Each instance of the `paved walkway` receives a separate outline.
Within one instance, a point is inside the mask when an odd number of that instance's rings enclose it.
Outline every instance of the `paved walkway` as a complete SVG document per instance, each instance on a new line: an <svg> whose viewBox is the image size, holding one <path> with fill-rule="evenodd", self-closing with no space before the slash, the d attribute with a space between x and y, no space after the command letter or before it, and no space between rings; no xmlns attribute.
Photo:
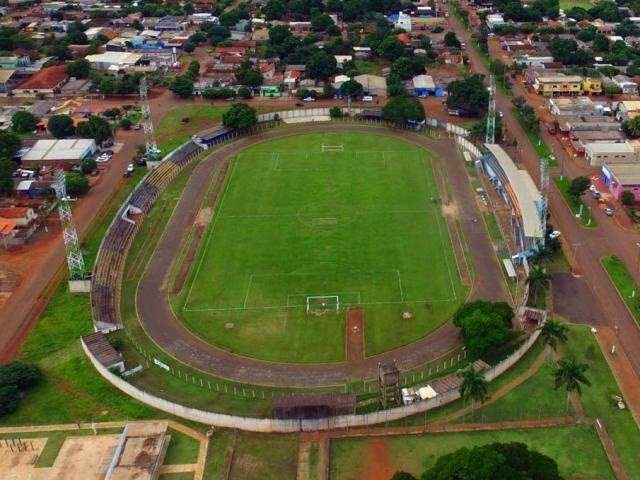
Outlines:
<svg viewBox="0 0 640 480"><path fill-rule="evenodd" d="M171 219L139 285L137 297L137 308L141 323L152 340L176 359L210 374L240 382L260 385L312 387L338 385L357 379L376 377L379 362L395 361L402 370L407 370L437 359L457 347L460 342L457 329L449 322L427 336L411 344L386 353L361 359L330 364L286 364L262 361L238 355L210 344L195 336L176 319L169 303L165 279L169 274L172 262L180 248L184 234L191 225L193 215L185 213ZM193 212L197 210L209 185L212 172L239 151L256 143L288 135L317 132L343 132L348 131L375 132L400 138L422 146L432 151L436 168L445 168L454 201L458 206L458 220L471 253L476 280L470 297L491 300L503 300L507 298L503 284L503 278L484 224L476 221L480 215L460 157L451 153L456 150L451 139L434 140L405 131L355 124L333 124L280 128L237 140L214 152L197 166L186 187L176 210L182 212Z"/></svg>

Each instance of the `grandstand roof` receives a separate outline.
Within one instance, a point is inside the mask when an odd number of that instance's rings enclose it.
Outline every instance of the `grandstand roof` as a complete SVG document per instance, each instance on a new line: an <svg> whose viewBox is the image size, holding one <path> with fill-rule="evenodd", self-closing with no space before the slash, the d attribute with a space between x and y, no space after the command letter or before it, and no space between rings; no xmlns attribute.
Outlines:
<svg viewBox="0 0 640 480"><path fill-rule="evenodd" d="M485 146L496 159L506 176L518 202L525 236L532 238L542 238L544 235L543 228L538 210L538 206L542 200L540 193L528 172L517 168L517 167L507 153L498 144L485 144Z"/></svg>

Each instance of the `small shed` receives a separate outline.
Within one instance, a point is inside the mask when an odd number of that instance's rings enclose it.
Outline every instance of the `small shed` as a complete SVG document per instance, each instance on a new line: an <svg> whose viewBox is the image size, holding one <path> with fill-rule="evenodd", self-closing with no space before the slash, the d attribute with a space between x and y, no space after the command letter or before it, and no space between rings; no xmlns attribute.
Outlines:
<svg viewBox="0 0 640 480"><path fill-rule="evenodd" d="M436 86L432 76L424 74L416 76L412 78L412 89L414 96L419 97L425 97L435 95Z"/></svg>

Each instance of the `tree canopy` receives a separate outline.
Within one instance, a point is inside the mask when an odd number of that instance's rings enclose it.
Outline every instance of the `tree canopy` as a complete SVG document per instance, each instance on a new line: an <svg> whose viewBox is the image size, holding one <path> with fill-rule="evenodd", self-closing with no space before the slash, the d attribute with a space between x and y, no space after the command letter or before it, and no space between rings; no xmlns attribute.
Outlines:
<svg viewBox="0 0 640 480"><path fill-rule="evenodd" d="M82 173L74 172L68 172L65 177L66 190L69 195L81 195L86 194L89 190L89 182L87 178Z"/></svg>
<svg viewBox="0 0 640 480"><path fill-rule="evenodd" d="M19 110L12 115L11 121L12 125L12 129L16 132L21 133L30 133L34 131L37 127L39 120L36 116L29 112L21 110Z"/></svg>
<svg viewBox="0 0 640 480"><path fill-rule="evenodd" d="M0 416L11 413L17 409L20 400L24 393L38 384L41 380L42 375L37 367L18 361L13 362L0 366Z"/></svg>
<svg viewBox="0 0 640 480"><path fill-rule="evenodd" d="M76 130L78 135L83 137L92 138L99 144L112 137L113 133L109 122L99 116L91 115L87 121L79 123Z"/></svg>
<svg viewBox="0 0 640 480"><path fill-rule="evenodd" d="M314 79L326 79L337 72L337 63L333 55L331 55L324 51L319 49L314 51L305 64L306 66L306 75Z"/></svg>
<svg viewBox="0 0 640 480"><path fill-rule="evenodd" d="M74 135L75 129L72 118L68 115L60 114L62 115L54 115L48 119L47 127L49 131L54 137L59 138L65 138Z"/></svg>
<svg viewBox="0 0 640 480"><path fill-rule="evenodd" d="M447 87L448 96L446 101L447 107L461 110L464 114L473 117L480 117L486 114L488 108L489 94L483 83L483 75L473 75L461 80L457 80L449 83Z"/></svg>
<svg viewBox="0 0 640 480"><path fill-rule="evenodd" d="M239 84L250 87L257 87L261 85L263 80L262 74L256 69L251 61L245 61L239 67L235 74L236 79Z"/></svg>
<svg viewBox="0 0 640 480"><path fill-rule="evenodd" d="M193 80L185 75L180 76L176 77L169 87L172 92L177 96L184 99L189 98L193 95L193 91L194 87Z"/></svg>
<svg viewBox="0 0 640 480"><path fill-rule="evenodd" d="M416 98L408 96L397 96L390 99L386 105L382 109L382 115L385 120L400 124L405 124L411 121L420 122L425 119L424 109L423 106Z"/></svg>
<svg viewBox="0 0 640 480"><path fill-rule="evenodd" d="M340 87L340 91L345 95L350 96L357 96L363 93L363 87L360 83L353 79L350 79L342 84Z"/></svg>
<svg viewBox="0 0 640 480"><path fill-rule="evenodd" d="M88 78L91 72L91 67L90 62L83 58L80 58L66 65L65 70L68 75L72 77L79 78Z"/></svg>
<svg viewBox="0 0 640 480"><path fill-rule="evenodd" d="M523 480L561 480L557 464L553 459L534 450L530 450L526 444L514 442L510 443L496 443L470 448L461 448L452 453L441 456L433 467L422 474L422 480L493 480L498 479Z"/></svg>
<svg viewBox="0 0 640 480"><path fill-rule="evenodd" d="M242 129L250 128L257 124L257 115L255 109L243 103L234 103L222 116L223 123L226 127Z"/></svg>

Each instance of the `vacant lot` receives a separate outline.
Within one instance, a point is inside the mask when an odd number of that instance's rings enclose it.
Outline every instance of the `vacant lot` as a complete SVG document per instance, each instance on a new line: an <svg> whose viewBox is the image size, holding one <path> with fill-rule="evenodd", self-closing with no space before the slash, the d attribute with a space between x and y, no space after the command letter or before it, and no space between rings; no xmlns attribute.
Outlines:
<svg viewBox="0 0 640 480"><path fill-rule="evenodd" d="M226 186L184 294L178 305L188 327L202 338L239 353L274 361L323 362L343 360L345 309L354 304L365 309L366 353L373 354L414 341L441 325L464 299L465 293L460 284L447 227L442 216L429 153L423 149L387 136L353 133L302 135L264 143L246 150L232 162ZM337 151L323 151L323 145L333 145ZM403 311L412 313L410 319L402 319Z"/></svg>

